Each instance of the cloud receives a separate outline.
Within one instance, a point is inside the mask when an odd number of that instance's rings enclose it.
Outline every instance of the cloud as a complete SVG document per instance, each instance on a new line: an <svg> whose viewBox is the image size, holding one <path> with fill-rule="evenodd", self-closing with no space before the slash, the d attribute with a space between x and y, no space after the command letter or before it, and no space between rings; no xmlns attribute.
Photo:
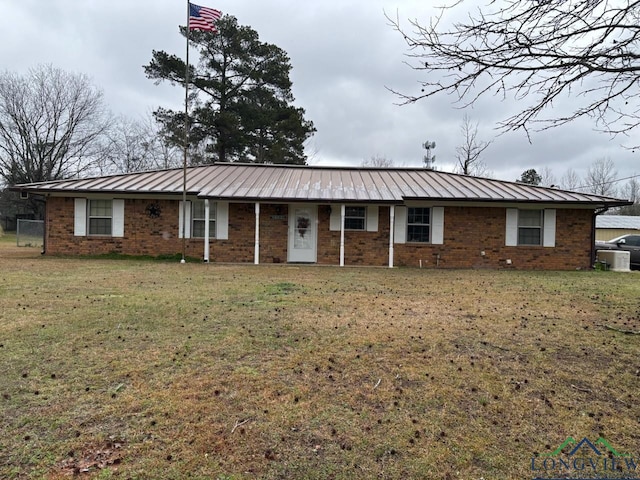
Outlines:
<svg viewBox="0 0 640 480"><path fill-rule="evenodd" d="M436 141L436 167L450 171L455 166L455 147L461 143L460 124L465 113L479 124L480 138L494 141L482 157L497 178L514 180L526 169L548 166L558 178L570 167L582 174L593 160L602 157L612 157L621 177L640 171L636 166L638 157L620 146L624 139L612 139L607 135L594 132L592 119L583 119L564 127L531 135L532 143L520 132L497 136L496 123L518 109L521 104L513 99L484 98L472 108L461 110L452 97L438 96L404 106L387 88L410 93L418 93L423 73L407 66L409 51L403 37L390 26L384 12L408 26L407 18L426 23L435 10L421 0L401 0L392 4L382 0L324 0L320 2L224 0L198 0L200 4L215 7L238 18L239 23L254 28L262 41L277 45L287 52L291 60L295 105L305 109L307 118L313 121L318 131L309 144L310 162L320 164L356 165L376 154L393 160L397 165L421 166L424 152L421 145L427 140ZM24 72L36 64L49 63L66 70L87 73L102 90L113 113L136 117L162 106L180 110L184 96L180 86L157 85L145 78L142 66L151 60L153 50L162 50L185 57L185 40L178 34L178 26L186 23L186 5L176 2L113 0L109 2L83 2L81 7L76 0L24 0L20 2L1 0L3 13L0 23L4 41L0 45L0 63L9 71Z"/></svg>

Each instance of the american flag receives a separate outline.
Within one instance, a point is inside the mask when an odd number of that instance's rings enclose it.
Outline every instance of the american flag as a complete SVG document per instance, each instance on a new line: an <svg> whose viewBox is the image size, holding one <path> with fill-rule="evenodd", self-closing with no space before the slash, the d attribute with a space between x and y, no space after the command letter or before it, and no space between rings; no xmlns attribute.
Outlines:
<svg viewBox="0 0 640 480"><path fill-rule="evenodd" d="M222 12L216 9L200 6L189 2L189 30L200 30L218 32L215 23L221 16Z"/></svg>

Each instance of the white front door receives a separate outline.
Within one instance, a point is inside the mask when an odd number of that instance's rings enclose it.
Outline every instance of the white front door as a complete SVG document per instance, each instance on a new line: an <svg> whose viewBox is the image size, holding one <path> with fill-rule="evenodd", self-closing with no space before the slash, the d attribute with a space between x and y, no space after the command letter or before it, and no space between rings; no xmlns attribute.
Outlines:
<svg viewBox="0 0 640 480"><path fill-rule="evenodd" d="M289 233L288 248L288 262L294 262L316 263L317 259L317 206L313 205L290 205L289 210L288 229Z"/></svg>

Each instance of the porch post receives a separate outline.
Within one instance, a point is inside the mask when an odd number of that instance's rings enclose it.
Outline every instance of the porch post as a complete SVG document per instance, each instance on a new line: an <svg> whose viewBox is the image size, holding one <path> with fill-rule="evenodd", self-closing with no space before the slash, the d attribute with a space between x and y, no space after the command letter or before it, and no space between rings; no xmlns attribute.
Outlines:
<svg viewBox="0 0 640 480"><path fill-rule="evenodd" d="M259 264L259 242L260 234L259 229L260 207L260 203L256 201L255 206L255 237L254 260L254 264L257 265Z"/></svg>
<svg viewBox="0 0 640 480"><path fill-rule="evenodd" d="M390 205L390 230L389 234L390 238L389 243L389 268L393 268L394 264L394 242L395 220L395 205Z"/></svg>
<svg viewBox="0 0 640 480"><path fill-rule="evenodd" d="M344 265L344 259L345 237L345 233L344 229L346 208L345 204L341 204L341 216L340 239L340 266L343 267Z"/></svg>
<svg viewBox="0 0 640 480"><path fill-rule="evenodd" d="M207 263L209 262L210 236L210 226L209 222L210 216L210 207L209 200L205 198L204 203L205 222L204 229L204 262Z"/></svg>

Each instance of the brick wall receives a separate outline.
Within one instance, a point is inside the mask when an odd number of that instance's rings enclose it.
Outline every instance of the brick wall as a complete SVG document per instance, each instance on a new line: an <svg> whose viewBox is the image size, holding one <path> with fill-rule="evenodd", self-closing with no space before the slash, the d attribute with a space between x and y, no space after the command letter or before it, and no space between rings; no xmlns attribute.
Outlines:
<svg viewBox="0 0 640 480"><path fill-rule="evenodd" d="M261 204L260 209L260 263L287 263L288 226L288 205L273 205ZM255 238L255 229L251 227L251 233ZM255 215L252 223L255 223Z"/></svg>
<svg viewBox="0 0 640 480"><path fill-rule="evenodd" d="M135 255L152 255L175 254L181 252L181 241L178 237L178 214L179 202L166 200L154 201L160 206L162 213L159 218L152 219L147 216L145 210L150 200L125 200L125 222L124 226L125 236L121 238L94 236L74 236L74 198L49 197L47 201L46 240L46 253L55 255L68 254L93 255L111 253L119 253Z"/></svg>
<svg viewBox="0 0 640 480"><path fill-rule="evenodd" d="M395 244L394 265L419 266L421 259L423 267L458 268L495 268L570 270L578 268L589 268L591 261L591 226L592 212L588 210L569 210L557 209L556 214L556 247L529 246L505 247L506 213L504 208L445 207L444 245ZM507 265L507 260L511 260L511 265Z"/></svg>
<svg viewBox="0 0 640 480"><path fill-rule="evenodd" d="M345 230L345 246L344 263L348 266L388 266L389 226L389 207L379 207L379 223L377 232L353 231ZM321 205L318 209L319 228L318 237L318 264L339 265L340 259L340 231L329 231L329 223L331 207ZM333 206L333 208L340 208L340 206Z"/></svg>
<svg viewBox="0 0 640 480"><path fill-rule="evenodd" d="M229 204L229 213L228 240L220 240L212 239L210 242L210 261L214 262L248 263L253 263L254 259L255 227L255 217L254 204ZM191 239L190 241L194 251L194 257L202 257L204 247L203 243L204 239Z"/></svg>
<svg viewBox="0 0 640 480"><path fill-rule="evenodd" d="M406 244L394 244L394 265L399 266L419 267L421 259L424 268L498 268L563 270L589 267L591 260L591 230L592 212L588 210L556 210L556 247L505 247L506 214L504 208L445 207L444 245ZM93 255L113 252L134 255L152 255L179 254L182 250L182 239L178 238L178 200L157 200L162 210L161 217L153 219L148 217L145 211L150 199L125 199L125 234L124 238L74 236L74 198L49 197L47 203L47 221L46 252L53 255L70 254ZM229 240L210 240L210 260L217 262L254 263L255 208L253 203L230 203L229 208ZM378 232L345 231L345 265L387 266L389 250L389 207L380 206ZM288 224L288 209L286 205L261 204L260 225L260 263L283 263L287 262ZM318 227L317 264L338 265L340 258L340 231L329 231L330 206L318 205ZM186 252L188 256L203 258L203 239L187 239Z"/></svg>

